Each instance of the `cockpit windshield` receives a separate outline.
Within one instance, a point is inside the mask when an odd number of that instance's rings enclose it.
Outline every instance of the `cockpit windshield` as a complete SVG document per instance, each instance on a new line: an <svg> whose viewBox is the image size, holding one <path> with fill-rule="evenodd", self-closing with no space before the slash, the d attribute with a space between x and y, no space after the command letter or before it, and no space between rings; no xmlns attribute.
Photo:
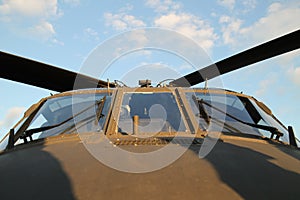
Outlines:
<svg viewBox="0 0 300 200"><path fill-rule="evenodd" d="M244 133L251 134L259 136L270 137L271 133L270 130L277 130L284 135L279 139L285 142L288 142L288 134L286 129L280 124L271 116L266 113L256 104L254 100L250 99L247 97L236 95L224 93L193 92L187 92L186 95L188 101L191 107L193 112L196 117L200 128L209 131L214 131L234 133Z"/></svg>
<svg viewBox="0 0 300 200"><path fill-rule="evenodd" d="M186 127L183 122L182 115L179 109L175 96L170 92L135 92L133 93L124 93L118 122L118 132L125 134L132 134L136 131L140 133L147 133L170 132L186 132ZM138 130L134 130L134 126L135 122L137 125L137 129ZM134 122L135 118L138 121Z"/></svg>
<svg viewBox="0 0 300 200"><path fill-rule="evenodd" d="M111 96L103 93L98 93L96 94L77 94L68 96L64 96L55 98L51 98L45 101L37 112L27 128L24 133L32 139L38 139L65 133L75 133L99 131L102 130L105 121L107 116L111 101ZM21 140L18 142L22 142Z"/></svg>
<svg viewBox="0 0 300 200"><path fill-rule="evenodd" d="M25 143L29 141L61 134L96 132L102 132L108 135L116 134L117 136L136 135L148 137L156 136L165 137L163 136L172 137L178 133L185 135L212 131L221 132L225 134L232 134L255 135L261 137L275 138L285 142L289 143L289 135L287 130L272 114L270 110L260 102L253 98L242 94L221 90L216 90L173 88L157 88L153 89L149 88L120 88L122 89L112 91L113 95L106 90L93 90L65 93L59 94L41 101L33 106L18 124L13 128L14 132L14 144ZM8 142L9 133L0 142L0 151L13 142Z"/></svg>

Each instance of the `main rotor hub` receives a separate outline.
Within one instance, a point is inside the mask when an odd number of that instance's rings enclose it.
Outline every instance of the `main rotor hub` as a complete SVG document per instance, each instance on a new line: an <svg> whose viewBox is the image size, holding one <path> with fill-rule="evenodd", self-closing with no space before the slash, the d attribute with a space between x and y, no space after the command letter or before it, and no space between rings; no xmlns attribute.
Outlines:
<svg viewBox="0 0 300 200"><path fill-rule="evenodd" d="M142 87L150 87L151 85L151 80L145 79L147 80L139 80L139 85Z"/></svg>

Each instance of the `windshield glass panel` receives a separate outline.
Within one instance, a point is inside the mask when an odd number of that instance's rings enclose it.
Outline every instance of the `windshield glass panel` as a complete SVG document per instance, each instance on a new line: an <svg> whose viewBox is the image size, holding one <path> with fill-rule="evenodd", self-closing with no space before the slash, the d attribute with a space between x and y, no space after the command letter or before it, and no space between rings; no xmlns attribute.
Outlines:
<svg viewBox="0 0 300 200"><path fill-rule="evenodd" d="M256 135L270 137L270 132L259 128L248 125L246 124L257 124L277 127L280 126L275 120L268 119L262 113L261 109L258 109L249 98L245 97L228 94L211 93L197 92L194 93L190 92L185 94L186 96L195 116L199 124L200 128L211 131L218 131L236 133L244 133ZM206 112L209 117L206 121L201 112ZM281 125L279 132L286 133ZM282 137L281 140L286 141L286 137ZM195 103L195 98L197 100Z"/></svg>
<svg viewBox="0 0 300 200"><path fill-rule="evenodd" d="M38 139L65 133L78 133L96 131L101 131L107 116L111 101L111 97L104 93L98 93L96 94L78 94L70 96L66 96L49 99L45 102L36 114L30 124L27 128L25 132L32 132L32 139Z"/></svg>
<svg viewBox="0 0 300 200"><path fill-rule="evenodd" d="M268 125L275 127L282 133L284 134L280 139L285 142L287 142L289 143L288 131L282 125L275 120L273 116L271 116L261 109L254 100L250 99L252 100L250 100L262 117L262 119L258 122L259 124ZM265 130L264 135L269 137L271 134Z"/></svg>
<svg viewBox="0 0 300 200"><path fill-rule="evenodd" d="M9 131L0 141L0 151L5 149L8 143L9 135ZM14 129L14 133L16 133L20 128L24 122L29 117L27 116L28 117L24 117L15 125Z"/></svg>
<svg viewBox="0 0 300 200"><path fill-rule="evenodd" d="M123 97L118 124L118 132L125 134L133 134L134 130L133 129L134 122L133 120L134 116L138 117L138 133L143 133L174 132L176 131L181 132L186 132L186 126L185 126L175 97L172 93L168 92L154 93L149 92L147 93L125 93Z"/></svg>
<svg viewBox="0 0 300 200"><path fill-rule="evenodd" d="M189 102L195 104L192 99L191 95L195 95L197 99L201 100L201 99L205 101L207 103L215 107L228 112L229 113L237 115L240 119L246 122L252 123L254 122L250 115L249 114L245 109L244 102L241 101L237 96L222 94L199 93L193 93L195 94L190 93L189 96ZM212 108L206 105L205 104L205 108L209 114L213 117L219 118L220 119L224 118L227 121L234 121L234 119L233 119L228 116L226 116L220 112L218 112Z"/></svg>

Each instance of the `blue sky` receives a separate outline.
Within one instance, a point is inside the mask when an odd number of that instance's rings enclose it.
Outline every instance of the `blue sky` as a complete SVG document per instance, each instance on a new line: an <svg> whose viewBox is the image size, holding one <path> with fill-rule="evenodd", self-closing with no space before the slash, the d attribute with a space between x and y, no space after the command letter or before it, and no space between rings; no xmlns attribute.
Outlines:
<svg viewBox="0 0 300 200"><path fill-rule="evenodd" d="M100 44L118 34L138 28L158 27L176 31L192 39L206 51L211 61L215 62L256 45L300 28L300 4L299 0L274 1L242 0L238 1L234 0L201 1L197 0L176 1L172 0L108 1L76 0L1 0L0 5L0 45L1 51L12 53L74 71L80 71L86 57ZM298 116L300 112L300 57L300 51L298 50L248 67L223 76L221 80L224 88L248 94L266 103L277 117L286 125L293 125L298 138L300 137L300 122ZM6 133L11 126L20 118L24 110L41 98L49 95L51 91L0 79L0 136ZM161 66L173 66L182 75L192 72L194 68L174 64L175 59L168 55L164 55L164 60L154 60L162 55L150 58L143 54L145 58L144 62L140 57L131 64L135 67L147 63L155 63ZM120 70L121 59L100 78L122 79L129 68L124 71ZM214 86L214 80L208 84ZM129 64L128 59L122 62Z"/></svg>

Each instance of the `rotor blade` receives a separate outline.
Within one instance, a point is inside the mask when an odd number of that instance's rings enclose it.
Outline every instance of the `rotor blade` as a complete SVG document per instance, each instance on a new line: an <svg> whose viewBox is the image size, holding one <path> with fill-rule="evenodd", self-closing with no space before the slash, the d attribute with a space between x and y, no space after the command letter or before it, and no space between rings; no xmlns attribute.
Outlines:
<svg viewBox="0 0 300 200"><path fill-rule="evenodd" d="M187 87L192 86L205 81L206 79L210 79L241 68L255 63L260 61L274 57L288 52L300 48L300 29L298 30L275 39L252 48L210 65L206 67L170 82L170 85L176 86Z"/></svg>
<svg viewBox="0 0 300 200"><path fill-rule="evenodd" d="M75 89L79 89L101 87L107 87L108 83L82 74L78 74L74 72L66 70L53 66L14 55L6 53L1 51L0 57L1 67L0 74L0 78L2 78L27 84L51 90L55 91L62 92ZM74 88L74 84L75 80L80 84L76 84L76 88ZM109 86L111 87L115 87L114 83L110 83Z"/></svg>

